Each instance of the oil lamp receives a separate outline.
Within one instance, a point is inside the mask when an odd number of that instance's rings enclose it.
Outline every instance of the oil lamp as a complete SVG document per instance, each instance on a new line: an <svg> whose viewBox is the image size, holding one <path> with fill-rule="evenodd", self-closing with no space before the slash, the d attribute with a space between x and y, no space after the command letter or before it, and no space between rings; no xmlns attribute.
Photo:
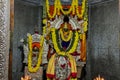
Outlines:
<svg viewBox="0 0 120 80"><path fill-rule="evenodd" d="M99 76L93 79L95 80L106 80L104 78L99 75L97 75Z"/></svg>

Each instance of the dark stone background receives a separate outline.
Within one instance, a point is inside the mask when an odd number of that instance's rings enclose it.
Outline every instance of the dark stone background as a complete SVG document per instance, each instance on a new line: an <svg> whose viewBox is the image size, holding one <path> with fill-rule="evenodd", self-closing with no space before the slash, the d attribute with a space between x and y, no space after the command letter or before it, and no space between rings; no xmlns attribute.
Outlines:
<svg viewBox="0 0 120 80"><path fill-rule="evenodd" d="M88 48L87 63L87 67L86 72L87 70L87 76L86 80L91 80L99 74L105 78L105 80L120 80L120 74L119 69L120 71L120 57L119 53L120 47L120 35L119 16L119 10L118 6L119 4L118 0L112 0L108 2L103 2L90 5L89 6L89 22L88 39Z"/></svg>
<svg viewBox="0 0 120 80"><path fill-rule="evenodd" d="M105 80L120 80L120 71L119 73L120 67L120 57L119 53L120 47L120 28L119 23L120 25L119 18L119 10L118 6L119 4L118 0L89 0L89 25L87 43L88 41L87 52L87 56L86 75L86 80L91 80L99 74L105 78ZM28 2L31 0L15 0L15 26L13 36L13 60L12 73L13 79L11 80L20 80L20 78L23 74L22 58L23 54L20 50L20 48L19 47L23 44L19 42L21 38L26 38L27 33L34 33L34 27L36 24L39 28L41 34L42 32L41 22L42 18L42 6L40 6L43 2L39 3L35 2L39 0L33 0L35 1L33 2Z"/></svg>

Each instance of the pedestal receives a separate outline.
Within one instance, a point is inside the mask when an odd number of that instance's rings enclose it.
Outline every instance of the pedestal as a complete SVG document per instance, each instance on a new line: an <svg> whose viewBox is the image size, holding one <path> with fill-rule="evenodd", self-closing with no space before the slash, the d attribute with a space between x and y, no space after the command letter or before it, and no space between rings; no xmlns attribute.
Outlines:
<svg viewBox="0 0 120 80"><path fill-rule="evenodd" d="M25 69L24 73L25 71L25 75L27 75L31 76L32 80L43 80L43 76L42 78L43 74L43 67L40 67L38 71L35 73L31 73L28 71L28 67L26 65Z"/></svg>
<svg viewBox="0 0 120 80"><path fill-rule="evenodd" d="M86 63L84 62L77 62L77 78L79 79L81 76L82 69Z"/></svg>

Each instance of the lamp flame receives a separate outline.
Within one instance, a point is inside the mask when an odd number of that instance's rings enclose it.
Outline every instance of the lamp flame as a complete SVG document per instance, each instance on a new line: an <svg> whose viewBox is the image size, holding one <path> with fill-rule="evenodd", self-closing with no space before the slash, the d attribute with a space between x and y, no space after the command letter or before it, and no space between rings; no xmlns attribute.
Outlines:
<svg viewBox="0 0 120 80"><path fill-rule="evenodd" d="M93 79L95 80L106 80L104 78L99 75L97 75L99 76Z"/></svg>
<svg viewBox="0 0 120 80"><path fill-rule="evenodd" d="M21 77L21 80L31 80L31 77L27 75L23 76L25 77Z"/></svg>

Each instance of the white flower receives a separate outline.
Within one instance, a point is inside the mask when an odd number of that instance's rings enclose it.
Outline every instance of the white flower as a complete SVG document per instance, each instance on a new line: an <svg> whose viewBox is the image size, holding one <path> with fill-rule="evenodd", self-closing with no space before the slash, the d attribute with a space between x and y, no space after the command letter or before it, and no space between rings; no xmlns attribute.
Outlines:
<svg viewBox="0 0 120 80"><path fill-rule="evenodd" d="M27 33L27 36L32 35L29 33Z"/></svg>
<svg viewBox="0 0 120 80"><path fill-rule="evenodd" d="M23 37L20 41L20 42L24 42L24 41Z"/></svg>

